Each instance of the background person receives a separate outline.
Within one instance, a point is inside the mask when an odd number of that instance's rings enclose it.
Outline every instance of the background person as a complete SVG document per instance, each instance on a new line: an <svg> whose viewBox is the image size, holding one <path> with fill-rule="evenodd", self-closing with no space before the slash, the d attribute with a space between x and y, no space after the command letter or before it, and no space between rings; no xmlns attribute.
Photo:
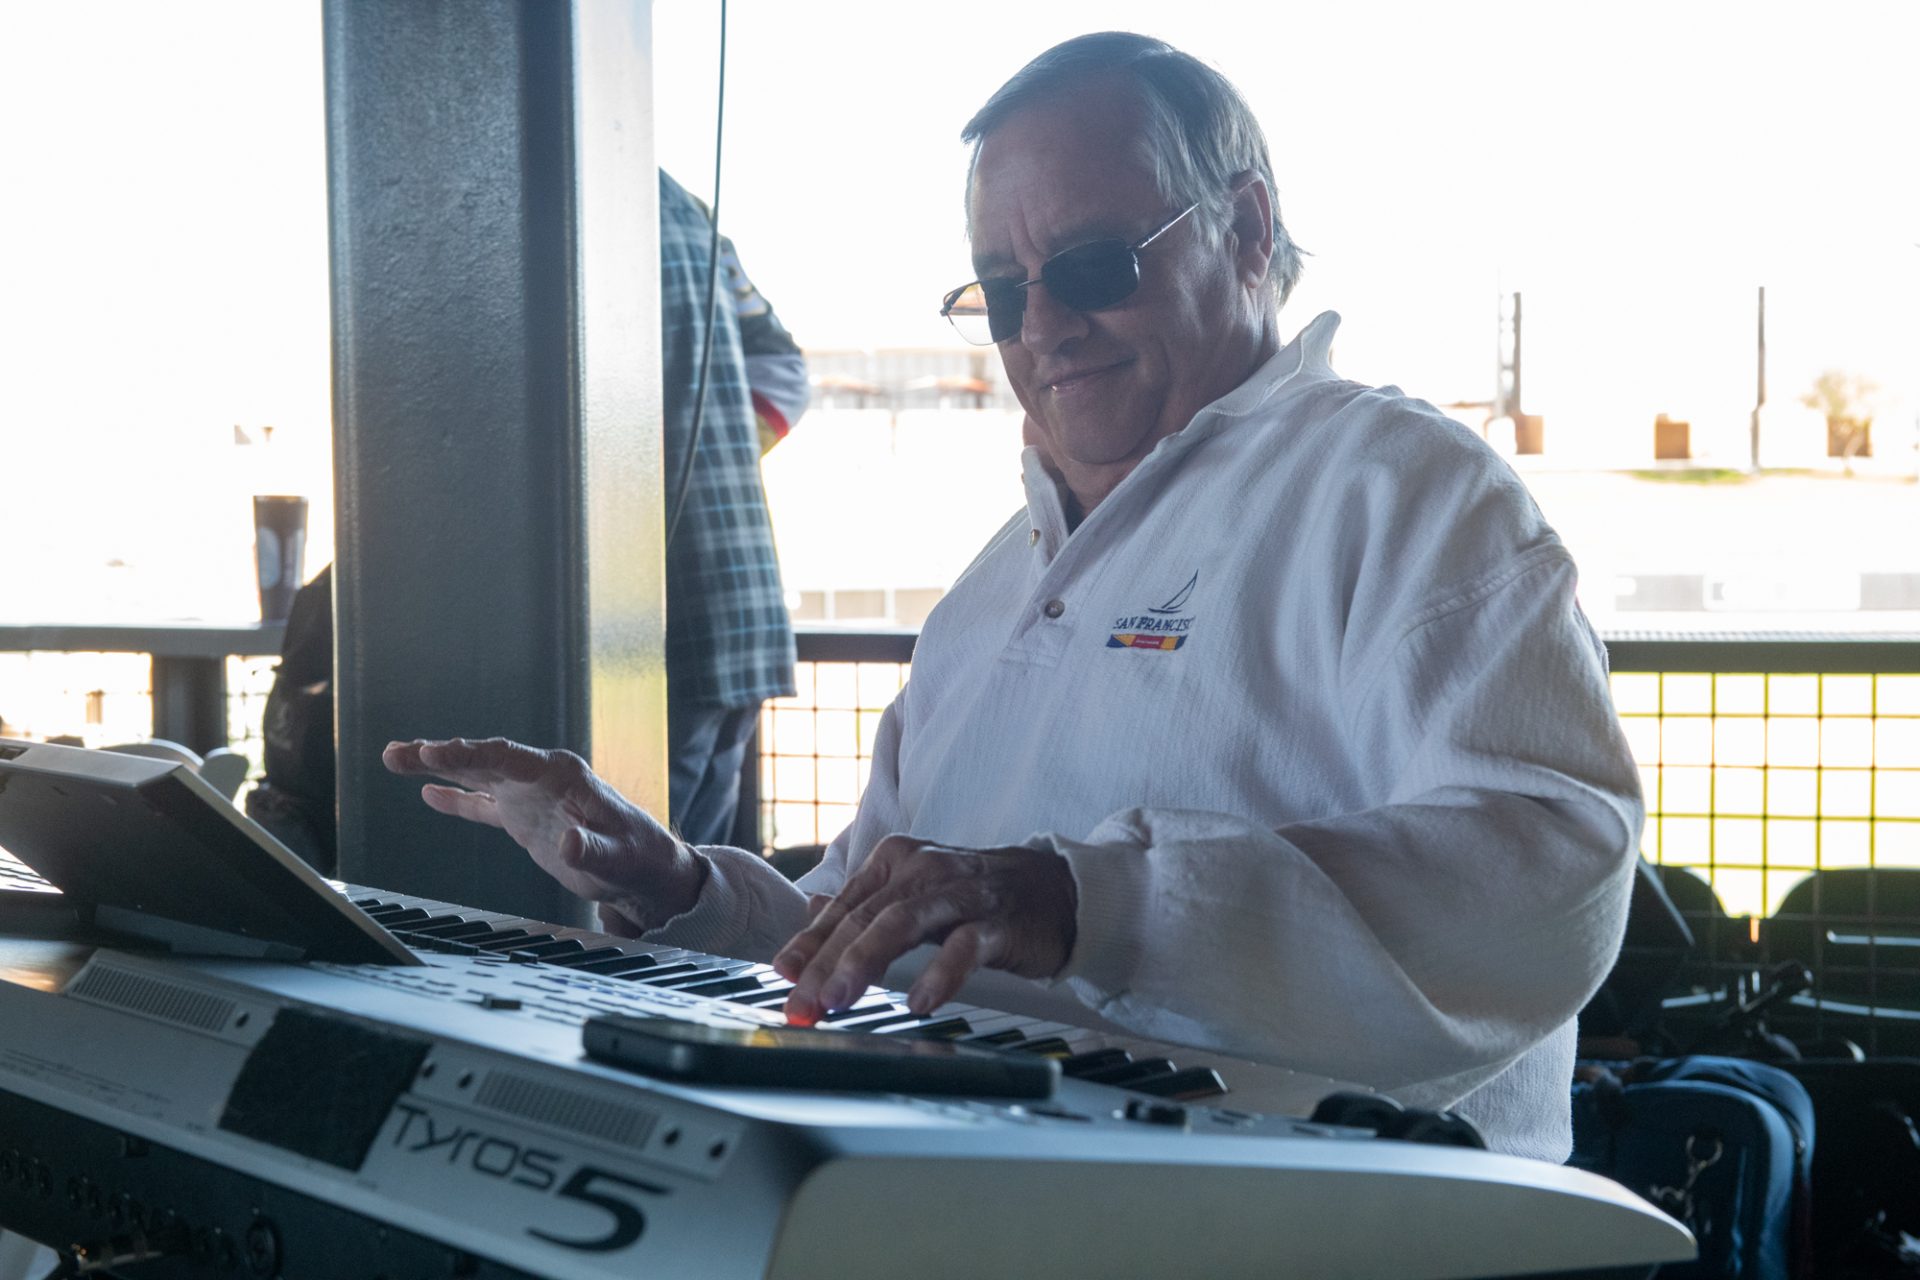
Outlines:
<svg viewBox="0 0 1920 1280"><path fill-rule="evenodd" d="M794 693L794 645L760 470L760 455L785 435L806 407L806 372L799 349L746 275L732 244L722 238L721 269L726 292L716 303L699 436L682 507L674 509L674 485L688 463L709 323L706 308L713 226L704 207L662 170L659 177L664 403L664 472L667 478L670 527L666 558L670 821L689 842L711 844L731 839L738 804L741 767L764 700Z"/></svg>
<svg viewBox="0 0 1920 1280"><path fill-rule="evenodd" d="M730 839L736 819L744 754L765 698L793 693L793 645L759 470L759 457L787 435L808 407L808 380L802 352L742 268L733 242L722 236L720 264L726 289L716 309L706 408L683 513L667 553L670 809L675 828L696 844ZM264 718L265 777L246 797L247 812L323 874L333 875L337 862L336 783L333 736L331 565L297 592ZM660 185L666 475L677 478L690 442L702 344L711 223L704 207L662 171Z"/></svg>

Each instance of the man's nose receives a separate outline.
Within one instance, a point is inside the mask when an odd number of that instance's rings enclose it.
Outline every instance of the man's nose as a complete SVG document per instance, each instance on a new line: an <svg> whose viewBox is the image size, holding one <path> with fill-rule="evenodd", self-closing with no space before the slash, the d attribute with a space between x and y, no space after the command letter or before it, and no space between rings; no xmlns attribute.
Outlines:
<svg viewBox="0 0 1920 1280"><path fill-rule="evenodd" d="M1088 324L1085 314L1059 302L1042 282L1027 286L1020 338L1022 344L1035 353L1052 353L1065 343L1086 333Z"/></svg>

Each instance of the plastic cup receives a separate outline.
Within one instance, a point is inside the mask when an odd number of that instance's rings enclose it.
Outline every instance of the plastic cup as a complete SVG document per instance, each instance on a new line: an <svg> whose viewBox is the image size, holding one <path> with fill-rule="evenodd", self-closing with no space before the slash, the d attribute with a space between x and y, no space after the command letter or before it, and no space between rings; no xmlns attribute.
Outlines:
<svg viewBox="0 0 1920 1280"><path fill-rule="evenodd" d="M253 498L256 533L256 560L261 617L263 622L284 622L288 617L294 596L303 581L303 566L309 501L304 496L284 495L257 495Z"/></svg>

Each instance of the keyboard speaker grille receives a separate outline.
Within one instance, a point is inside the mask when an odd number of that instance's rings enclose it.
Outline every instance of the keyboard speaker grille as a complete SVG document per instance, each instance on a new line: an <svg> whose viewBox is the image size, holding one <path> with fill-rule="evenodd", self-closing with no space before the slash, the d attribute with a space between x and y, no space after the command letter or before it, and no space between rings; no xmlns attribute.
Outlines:
<svg viewBox="0 0 1920 1280"><path fill-rule="evenodd" d="M495 1071L488 1073L476 1095L476 1103L503 1114L627 1146L643 1146L657 1121L657 1115L649 1110L607 1101L583 1092L534 1080L511 1072Z"/></svg>
<svg viewBox="0 0 1920 1280"><path fill-rule="evenodd" d="M224 1030L238 1007L230 1000L148 976L96 965L84 972L69 988L67 994L94 1003L112 1006L182 1026L210 1032Z"/></svg>

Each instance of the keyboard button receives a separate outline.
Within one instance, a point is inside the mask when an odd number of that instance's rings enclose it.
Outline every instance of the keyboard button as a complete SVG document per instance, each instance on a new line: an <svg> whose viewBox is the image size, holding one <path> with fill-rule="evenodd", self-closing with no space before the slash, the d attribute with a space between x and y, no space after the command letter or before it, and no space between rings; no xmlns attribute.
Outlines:
<svg viewBox="0 0 1920 1280"><path fill-rule="evenodd" d="M1229 1091L1218 1072L1211 1068L1198 1067L1175 1071L1157 1078L1133 1083L1126 1087L1138 1092L1180 1101L1193 1101L1225 1095Z"/></svg>
<svg viewBox="0 0 1920 1280"><path fill-rule="evenodd" d="M1129 1086L1133 1083L1171 1074L1175 1071L1175 1066L1170 1060L1163 1058L1149 1058L1082 1074L1079 1078L1088 1082L1122 1087Z"/></svg>
<svg viewBox="0 0 1920 1280"><path fill-rule="evenodd" d="M1019 1051L1048 1057L1063 1058L1071 1055L1073 1048L1063 1039L1055 1035L1042 1038L1018 1041L1013 1047Z"/></svg>
<svg viewBox="0 0 1920 1280"><path fill-rule="evenodd" d="M1063 1075L1075 1078L1084 1078L1088 1073L1129 1064L1133 1058L1127 1050L1116 1048L1105 1048L1074 1054L1060 1061Z"/></svg>

